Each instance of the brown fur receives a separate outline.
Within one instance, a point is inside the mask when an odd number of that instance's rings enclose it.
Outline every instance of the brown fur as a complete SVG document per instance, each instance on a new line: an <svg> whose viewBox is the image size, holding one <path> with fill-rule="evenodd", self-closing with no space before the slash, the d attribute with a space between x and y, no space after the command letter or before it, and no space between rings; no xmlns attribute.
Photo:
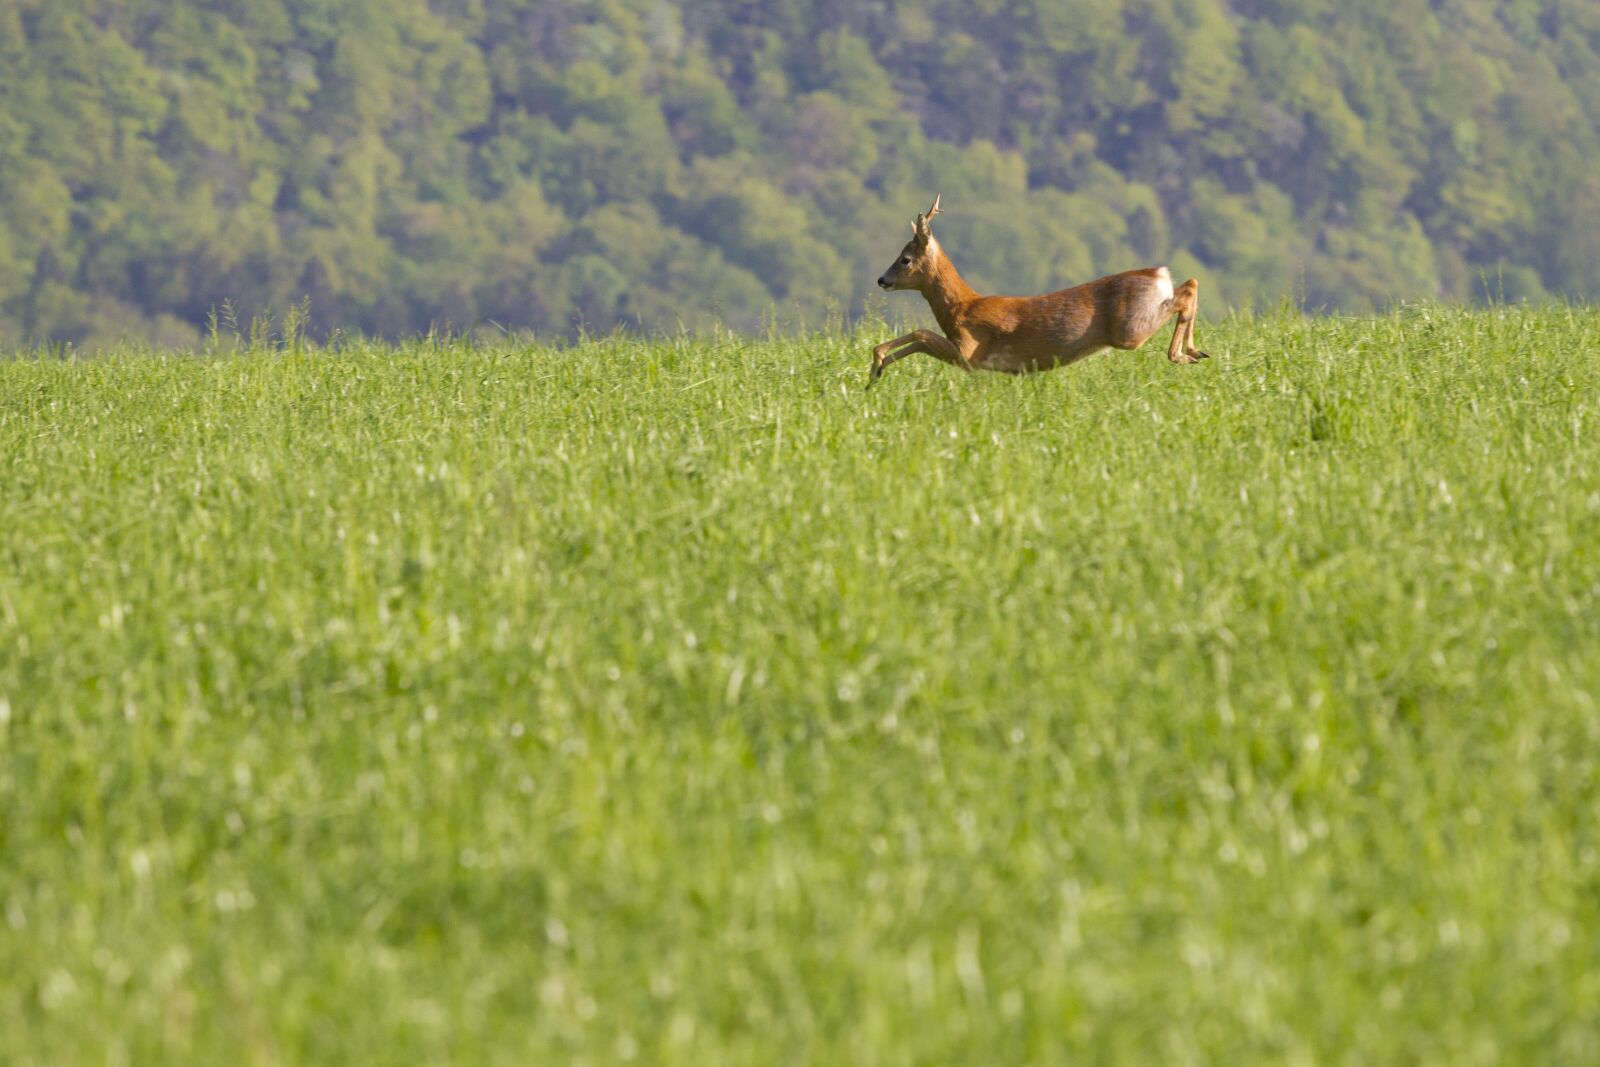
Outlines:
<svg viewBox="0 0 1600 1067"><path fill-rule="evenodd" d="M1041 371L1068 364L1106 348L1137 349L1176 314L1178 319L1167 353L1173 363L1191 363L1209 356L1193 345L1194 322L1198 309L1198 284L1193 278L1167 292L1171 280L1165 266L1126 271L1063 290L1034 297L982 296L967 285L931 234L931 218L940 212L938 197L932 208L913 223L914 236L878 283L884 289L916 289L926 298L944 335L921 329L874 347L870 386L890 363L919 352L961 367L1015 373Z"/></svg>

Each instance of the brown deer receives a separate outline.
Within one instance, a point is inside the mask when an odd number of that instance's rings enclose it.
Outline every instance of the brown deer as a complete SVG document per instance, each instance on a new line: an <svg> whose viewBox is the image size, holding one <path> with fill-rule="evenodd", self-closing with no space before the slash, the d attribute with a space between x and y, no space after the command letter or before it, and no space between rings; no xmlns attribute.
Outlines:
<svg viewBox="0 0 1600 1067"><path fill-rule="evenodd" d="M1166 266L1127 271L1044 295L1029 297L981 296L966 283L931 233L931 219L942 212L938 195L930 208L913 222L914 236L877 283L885 290L916 289L926 298L944 336L922 328L874 347L869 388L892 362L920 352L962 368L1018 373L1046 370L1068 364L1108 347L1129 350L1139 348L1174 314L1178 318L1167 353L1170 362L1188 364L1209 356L1194 346L1194 323L1198 308L1198 283L1191 278L1175 289Z"/></svg>

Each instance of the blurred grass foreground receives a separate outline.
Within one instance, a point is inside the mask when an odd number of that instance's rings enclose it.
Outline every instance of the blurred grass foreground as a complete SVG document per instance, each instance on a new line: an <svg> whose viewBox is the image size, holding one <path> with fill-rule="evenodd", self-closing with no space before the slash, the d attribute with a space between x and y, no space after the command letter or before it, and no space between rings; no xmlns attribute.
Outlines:
<svg viewBox="0 0 1600 1067"><path fill-rule="evenodd" d="M616 340L562 347L454 342L255 347L224 358L143 352L0 361L0 1017L0 1061L11 1063L346 1063L1575 1063L1600 1061L1600 449L1600 331L1592 311L1416 307L1373 318L1244 317L1200 326L1208 364L1171 368L1154 345L1032 378L960 374L926 359L906 360L864 394L870 331L764 340Z"/></svg>

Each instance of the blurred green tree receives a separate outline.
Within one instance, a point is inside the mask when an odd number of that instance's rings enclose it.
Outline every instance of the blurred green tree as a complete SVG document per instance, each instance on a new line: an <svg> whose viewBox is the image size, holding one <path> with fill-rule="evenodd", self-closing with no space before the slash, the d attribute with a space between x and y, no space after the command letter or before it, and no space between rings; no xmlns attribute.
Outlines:
<svg viewBox="0 0 1600 1067"><path fill-rule="evenodd" d="M0 0L0 336L92 343L130 332L183 339L226 300L245 318L311 301L314 329L403 333L483 321L550 332L758 323L775 308L804 315L860 307L912 214L945 193L944 240L974 282L999 291L1036 292L1156 260L1199 273L1210 292L1239 305L1292 297L1323 308L1373 308L1401 298L1594 298L1600 239L1586 222L1600 207L1600 9L1581 0L1346 0L961 0L702 0L169 0Z"/></svg>

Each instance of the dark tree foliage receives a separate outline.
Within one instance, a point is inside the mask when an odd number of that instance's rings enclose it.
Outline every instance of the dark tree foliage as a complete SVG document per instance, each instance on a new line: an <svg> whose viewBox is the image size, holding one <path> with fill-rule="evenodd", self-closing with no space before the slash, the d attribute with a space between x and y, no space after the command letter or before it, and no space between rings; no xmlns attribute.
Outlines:
<svg viewBox="0 0 1600 1067"><path fill-rule="evenodd" d="M1036 292L1157 260L1202 277L1211 307L1295 299L1309 306L1366 309L1402 298L1593 298L1600 254L1600 5L1584 0L564 0L0 0L0 338L88 342L132 335L184 341L225 301L241 319L310 302L316 328L395 334L485 322L544 331L758 325L764 318L860 310L912 214L943 192L942 236L976 284L999 291Z"/></svg>

